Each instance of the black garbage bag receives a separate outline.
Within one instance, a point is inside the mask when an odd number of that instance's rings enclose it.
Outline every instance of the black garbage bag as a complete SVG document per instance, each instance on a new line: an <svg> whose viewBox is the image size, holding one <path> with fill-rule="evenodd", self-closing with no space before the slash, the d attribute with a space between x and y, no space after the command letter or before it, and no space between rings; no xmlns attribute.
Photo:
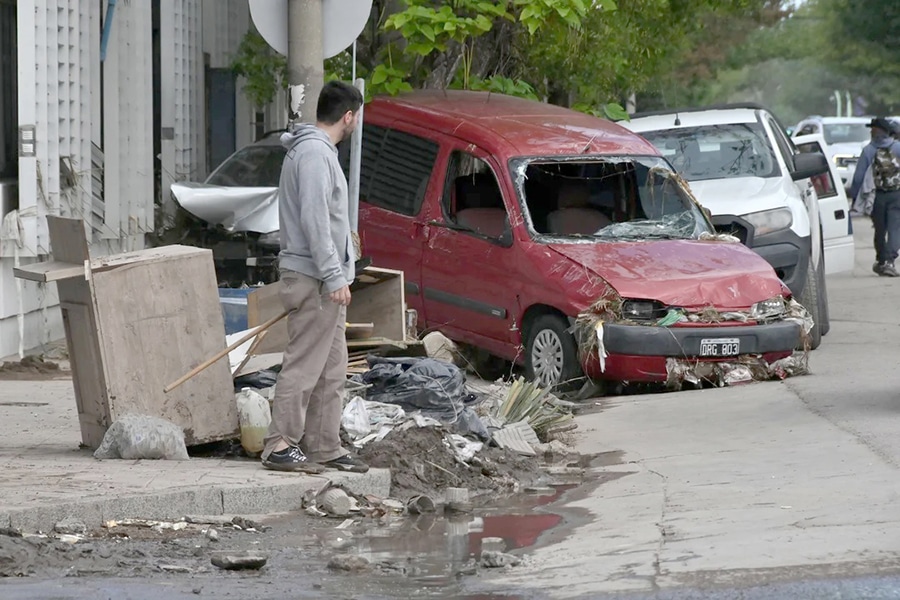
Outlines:
<svg viewBox="0 0 900 600"><path fill-rule="evenodd" d="M424 414L446 423L455 423L470 399L466 389L464 372L451 363L429 358L389 358L370 356L368 362L370 369L363 376L364 383L371 385L366 394L368 400L398 405L410 412L418 410Z"/></svg>
<svg viewBox="0 0 900 600"><path fill-rule="evenodd" d="M264 389L275 385L277 380L278 372L273 369L264 369L259 371L237 377L233 381L235 391L239 391L244 388Z"/></svg>

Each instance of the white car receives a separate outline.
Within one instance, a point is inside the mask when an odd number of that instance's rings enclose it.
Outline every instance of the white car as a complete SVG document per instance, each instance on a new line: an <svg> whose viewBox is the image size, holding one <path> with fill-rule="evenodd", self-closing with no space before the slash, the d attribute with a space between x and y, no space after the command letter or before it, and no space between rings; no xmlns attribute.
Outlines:
<svg viewBox="0 0 900 600"><path fill-rule="evenodd" d="M841 184L836 163L829 161L830 172L811 177L818 200L825 256L825 269L827 274L852 271L854 267L855 253L851 219L848 218L850 205L845 188ZM793 142L800 152L809 153L825 153L826 143L822 135L812 134L792 137Z"/></svg>
<svg viewBox="0 0 900 600"><path fill-rule="evenodd" d="M850 229L845 199L842 215L826 205L826 212L822 212L810 177L831 173L827 159L821 154L799 153L775 117L765 108L755 105L729 105L672 112L637 115L622 125L640 134L653 143L687 180L698 201L711 212L713 222L720 231L732 233L768 261L782 280L811 313L816 324L812 332L812 346L816 347L830 327L825 282L826 263L824 231L834 234L840 227L844 239ZM853 265L853 246L845 247L842 242L837 248L836 265Z"/></svg>
<svg viewBox="0 0 900 600"><path fill-rule="evenodd" d="M813 134L823 135L825 145L825 154L836 168L839 177L845 188L849 189L855 169L863 147L870 141L870 129L865 126L872 120L865 117L831 117L811 116L799 122L793 130L792 137L805 136Z"/></svg>

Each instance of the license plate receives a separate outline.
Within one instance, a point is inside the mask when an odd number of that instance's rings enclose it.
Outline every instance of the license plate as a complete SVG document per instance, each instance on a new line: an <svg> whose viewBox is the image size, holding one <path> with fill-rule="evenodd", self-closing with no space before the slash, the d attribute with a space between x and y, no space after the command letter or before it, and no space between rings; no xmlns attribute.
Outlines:
<svg viewBox="0 0 900 600"><path fill-rule="evenodd" d="M715 339L701 339L700 346L700 356L707 357L726 357L740 355L740 340L736 338L717 338Z"/></svg>

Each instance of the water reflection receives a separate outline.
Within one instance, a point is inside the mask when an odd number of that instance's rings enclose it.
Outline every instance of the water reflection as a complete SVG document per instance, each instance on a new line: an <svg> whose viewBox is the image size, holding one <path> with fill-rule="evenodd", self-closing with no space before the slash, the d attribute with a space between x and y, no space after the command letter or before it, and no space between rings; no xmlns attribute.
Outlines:
<svg viewBox="0 0 900 600"><path fill-rule="evenodd" d="M424 587L445 587L462 575L474 574L476 561L480 560L485 538L498 538L503 541L489 540L490 549L508 552L532 546L538 542L543 534L565 522L563 516L540 508L559 499L565 491L576 486L569 485L549 488L542 492L505 500L500 504L482 507L474 513L447 516L431 514L421 515L415 518L401 518L355 533L352 544L355 552L390 572L395 571ZM473 600L495 598L515 598L514 596L480 595L467 597Z"/></svg>

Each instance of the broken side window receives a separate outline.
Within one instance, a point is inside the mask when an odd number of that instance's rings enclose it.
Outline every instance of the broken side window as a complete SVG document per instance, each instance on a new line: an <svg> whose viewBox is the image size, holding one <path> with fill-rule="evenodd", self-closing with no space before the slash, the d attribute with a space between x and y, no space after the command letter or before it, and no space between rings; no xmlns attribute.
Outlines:
<svg viewBox="0 0 900 600"><path fill-rule="evenodd" d="M690 196L683 182L672 173L663 160L652 157L611 158L600 160L594 158L587 160L520 159L513 162L513 170L524 209L535 233L539 235L558 237L592 238L596 240L665 238L676 239L693 239L710 229L700 209Z"/></svg>
<svg viewBox="0 0 900 600"><path fill-rule="evenodd" d="M442 212L445 220L451 224L491 239L500 239L508 228L507 213L497 178L488 164L474 155L461 151L453 151L450 157L442 198Z"/></svg>

